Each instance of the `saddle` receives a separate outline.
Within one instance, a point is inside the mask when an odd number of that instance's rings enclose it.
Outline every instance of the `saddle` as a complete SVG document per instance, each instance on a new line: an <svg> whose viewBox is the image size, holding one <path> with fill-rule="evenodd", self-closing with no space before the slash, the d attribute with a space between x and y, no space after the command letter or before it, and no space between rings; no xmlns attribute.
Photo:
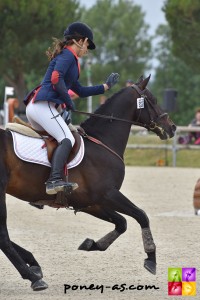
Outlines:
<svg viewBox="0 0 200 300"><path fill-rule="evenodd" d="M38 131L34 129L27 123L22 120L18 117L15 116L13 119L13 123L7 123L6 128L7 129L30 137L39 138L44 140L44 143L43 148L47 147L47 154L49 162L51 162L54 150L55 150L58 145L58 142L45 131ZM81 141L80 135L77 130L76 127L71 124L68 125L68 126L72 133L74 137L75 141L75 143L69 155L67 163L68 163L73 160L76 155L80 149Z"/></svg>
<svg viewBox="0 0 200 300"><path fill-rule="evenodd" d="M31 137L45 141L44 142L43 146L41 141L42 148L46 147L48 160L51 162L54 150L58 145L57 141L52 137L45 131L37 131L33 129L30 125L19 118L18 117L14 117L12 123L7 123L6 126L6 130L9 130L23 135L29 137ZM58 192L55 199L53 200L42 200L30 203L32 205L38 208L43 208L43 205L47 205L51 207L57 208L64 208L69 207L68 200L68 195L63 192ZM82 143L82 139L81 134L78 133L78 129L71 124L70 124L68 125L75 139L75 143L72 149L68 159L67 164L71 163L72 161L72 165L74 160L76 161L76 157L78 156L80 160L80 151Z"/></svg>

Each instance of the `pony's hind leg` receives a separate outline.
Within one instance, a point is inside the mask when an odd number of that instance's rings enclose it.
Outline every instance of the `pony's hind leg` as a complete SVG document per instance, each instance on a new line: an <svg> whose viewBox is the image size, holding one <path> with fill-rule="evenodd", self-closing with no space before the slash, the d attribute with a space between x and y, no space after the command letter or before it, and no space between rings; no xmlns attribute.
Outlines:
<svg viewBox="0 0 200 300"><path fill-rule="evenodd" d="M114 211L110 209L105 209L97 205L96 205L80 210L100 219L110 222L114 224L115 224L115 229L96 242L93 240L88 238L80 245L78 249L80 250L91 251L99 250L100 251L105 251L120 235L126 231L127 225L126 219Z"/></svg>
<svg viewBox="0 0 200 300"><path fill-rule="evenodd" d="M0 179L0 249L7 257L18 271L22 277L23 279L27 279L31 281L32 285L30 286L36 291L45 289L49 286L41 279L41 275L36 272L29 267L16 250L9 238L9 234L8 234L6 221L7 219L7 212L6 207L5 196L4 181L2 177Z"/></svg>
<svg viewBox="0 0 200 300"><path fill-rule="evenodd" d="M144 262L144 267L150 272L155 275L156 273L156 247L153 240L152 234L150 229L149 220L145 212L136 206L119 191L115 189L110 191L105 195L105 198L104 205L117 211L120 213L133 217L140 225L142 230L142 237L143 241L144 249L148 257Z"/></svg>

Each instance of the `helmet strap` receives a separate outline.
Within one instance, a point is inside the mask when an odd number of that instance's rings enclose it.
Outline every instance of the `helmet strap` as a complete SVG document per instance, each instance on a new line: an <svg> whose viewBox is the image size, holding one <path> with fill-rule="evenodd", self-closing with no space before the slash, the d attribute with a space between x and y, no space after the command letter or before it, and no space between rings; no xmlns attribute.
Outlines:
<svg viewBox="0 0 200 300"><path fill-rule="evenodd" d="M77 46L82 50L85 48L79 44L75 39L72 39L72 40L76 46Z"/></svg>

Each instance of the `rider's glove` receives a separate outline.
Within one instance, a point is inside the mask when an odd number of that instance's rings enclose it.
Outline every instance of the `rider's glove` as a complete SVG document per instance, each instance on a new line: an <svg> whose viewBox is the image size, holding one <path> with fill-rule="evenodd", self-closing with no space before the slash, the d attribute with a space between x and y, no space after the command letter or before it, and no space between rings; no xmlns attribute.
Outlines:
<svg viewBox="0 0 200 300"><path fill-rule="evenodd" d="M106 83L109 89L116 84L119 80L120 75L117 73L111 73L107 79L105 83Z"/></svg>

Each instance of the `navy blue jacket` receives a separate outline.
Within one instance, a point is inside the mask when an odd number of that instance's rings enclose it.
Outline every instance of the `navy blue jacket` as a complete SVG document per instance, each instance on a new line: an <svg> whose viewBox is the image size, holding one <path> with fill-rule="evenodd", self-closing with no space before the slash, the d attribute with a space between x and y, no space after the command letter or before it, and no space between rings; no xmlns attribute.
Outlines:
<svg viewBox="0 0 200 300"><path fill-rule="evenodd" d="M71 47L67 47L50 62L43 80L40 86L36 88L38 90L35 94L34 101L50 101L59 104L65 103L67 107L71 106L70 104L72 100L68 94L68 90L70 89L75 92L78 96L82 98L94 95L104 94L104 88L103 84L99 85L86 87L81 85L78 80L79 78L79 67L78 58L74 52ZM24 100L24 102L26 105L29 98L33 96L35 89L29 93Z"/></svg>

